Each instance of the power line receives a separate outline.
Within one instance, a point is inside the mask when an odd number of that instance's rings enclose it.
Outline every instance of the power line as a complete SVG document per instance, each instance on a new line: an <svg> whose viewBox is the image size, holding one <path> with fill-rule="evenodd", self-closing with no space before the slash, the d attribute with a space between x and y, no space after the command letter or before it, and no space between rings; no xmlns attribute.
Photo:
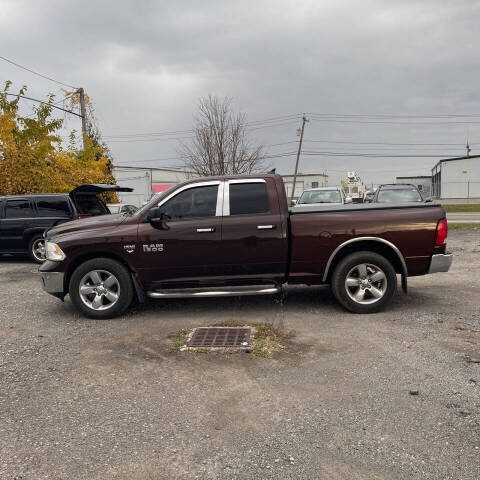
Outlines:
<svg viewBox="0 0 480 480"><path fill-rule="evenodd" d="M33 70L19 64L2 56L0 56L0 60L1 59L7 62L27 71L43 78L51 81L60 85L62 85L71 88L76 89L77 87L61 82L50 77L37 72Z"/></svg>
<svg viewBox="0 0 480 480"><path fill-rule="evenodd" d="M404 146L458 146L465 147L465 143L404 143L382 142L364 142L344 141L322 140L304 140L305 142L320 143L346 144L363 145L381 145ZM480 142L471 142L472 145L476 143L480 143Z"/></svg>
<svg viewBox="0 0 480 480"><path fill-rule="evenodd" d="M250 122L246 122L242 125L250 131L260 129L293 124L297 122L293 118L298 116L293 114L291 119L284 117L277 117L273 119L258 120ZM171 136L178 135L182 135L194 133L194 130L190 129L188 130L166 131L143 133L121 134L104 135L103 139L113 139L134 138ZM282 121L277 121L276 119L280 119ZM288 121L283 121L284 119Z"/></svg>
<svg viewBox="0 0 480 480"><path fill-rule="evenodd" d="M308 151L304 151L303 154L313 156L349 156L358 157L383 158L447 158L450 156L447 154L402 154L380 153L377 152L373 153L359 152L361 153L347 152L334 152Z"/></svg>
<svg viewBox="0 0 480 480"><path fill-rule="evenodd" d="M58 101L53 103L48 105L54 106L58 105L63 102L72 97L77 92L74 92L69 95ZM36 115L36 113L35 113L28 115L23 118L28 118L32 117ZM70 112L68 113L72 113L74 112Z"/></svg>
<svg viewBox="0 0 480 480"><path fill-rule="evenodd" d="M174 140L182 140L191 139L194 137L171 137L149 138L143 138L139 139L135 138L133 139L108 139L105 137L101 137L105 140L109 142L107 143L125 143L148 142L152 142Z"/></svg>
<svg viewBox="0 0 480 480"><path fill-rule="evenodd" d="M76 113L62 108L54 105L55 104L50 103L30 97L23 95L7 93L3 93L6 95L11 96L22 98L37 102L63 111L70 114L75 115L82 118L82 115Z"/></svg>
<svg viewBox="0 0 480 480"><path fill-rule="evenodd" d="M183 157L169 157L165 158L157 158L141 160L132 160L127 163L137 163L163 161L169 161L176 160L180 161L183 160ZM264 159L279 158L287 156L294 154L296 154L297 153L293 151L291 152L284 152L276 154L260 156L262 157L259 158Z"/></svg>
<svg viewBox="0 0 480 480"><path fill-rule="evenodd" d="M263 123L277 121L283 121L289 119L296 119L301 117L301 115L299 114L291 114L289 115L288 115L273 117L261 120L257 120L246 122L245 125L250 125L258 123Z"/></svg>
<svg viewBox="0 0 480 480"><path fill-rule="evenodd" d="M365 124L386 124L409 125L441 125L464 124L480 124L480 122L466 121L454 121L422 122L410 122L394 121L372 120L348 120L337 118L333 119L329 118L318 118L312 117L312 122L342 123Z"/></svg>
<svg viewBox="0 0 480 480"><path fill-rule="evenodd" d="M375 118L443 118L480 117L480 114L352 114L330 113L307 113L308 115L320 117L335 117L358 118L366 117Z"/></svg>

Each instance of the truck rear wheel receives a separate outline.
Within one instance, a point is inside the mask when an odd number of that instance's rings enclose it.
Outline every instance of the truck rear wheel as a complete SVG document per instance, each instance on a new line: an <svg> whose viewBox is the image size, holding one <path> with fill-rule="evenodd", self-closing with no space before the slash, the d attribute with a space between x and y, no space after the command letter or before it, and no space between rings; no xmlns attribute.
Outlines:
<svg viewBox="0 0 480 480"><path fill-rule="evenodd" d="M72 275L69 285L69 291L72 302L85 316L95 319L109 319L120 315L132 304L133 294L133 287L129 271L121 263L108 258L97 258L86 261L77 268Z"/></svg>
<svg viewBox="0 0 480 480"><path fill-rule="evenodd" d="M364 251L351 254L344 258L336 267L332 277L331 284L332 290L339 303L348 310L355 313L371 313L380 311L387 305L395 293L397 281L395 269L386 258L373 252Z"/></svg>

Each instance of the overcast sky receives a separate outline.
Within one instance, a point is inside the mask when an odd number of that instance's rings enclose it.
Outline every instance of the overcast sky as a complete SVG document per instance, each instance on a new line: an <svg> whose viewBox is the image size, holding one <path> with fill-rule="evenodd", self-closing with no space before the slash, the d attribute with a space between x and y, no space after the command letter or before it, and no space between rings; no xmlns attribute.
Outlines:
<svg viewBox="0 0 480 480"><path fill-rule="evenodd" d="M300 118L285 117L311 111L305 133L305 150L316 154L301 156L301 172L327 172L333 185L349 170L356 170L365 181L375 183L393 181L396 175L427 175L438 158L464 155L467 135L474 153L480 153L480 117L428 118L407 115L441 115L480 114L480 67L478 50L480 43L480 1L419 0L304 1L258 0L144 1L0 0L0 55L72 86L83 87L94 101L100 129L107 140L117 165L153 166L179 166L177 137L188 137L188 133L167 136L123 137L118 136L190 130L199 97L209 94L232 97L234 108L246 113L248 122L281 117L255 126L263 127L250 131L251 140L266 145L270 156L296 151ZM15 89L27 83L30 95L43 99L50 91L61 97L60 86L0 60L0 80L12 79ZM295 155L269 160L280 173L293 172ZM325 114L378 115L406 115L402 117L320 117ZM67 118L66 127L80 129L79 118ZM381 154L376 159L363 156L334 156L330 153L343 154ZM437 155L412 158L401 155ZM430 145L387 145L420 143Z"/></svg>

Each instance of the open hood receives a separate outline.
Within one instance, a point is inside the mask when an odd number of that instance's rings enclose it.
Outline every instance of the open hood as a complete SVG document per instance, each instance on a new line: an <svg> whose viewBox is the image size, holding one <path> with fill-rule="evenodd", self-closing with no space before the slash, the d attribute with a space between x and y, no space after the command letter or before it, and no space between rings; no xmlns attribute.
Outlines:
<svg viewBox="0 0 480 480"><path fill-rule="evenodd" d="M118 185L108 184L84 184L86 185L81 185L72 190L70 193L71 196L74 196L79 193L94 194L94 195L99 194L105 192L132 192L134 189L127 187L122 187Z"/></svg>

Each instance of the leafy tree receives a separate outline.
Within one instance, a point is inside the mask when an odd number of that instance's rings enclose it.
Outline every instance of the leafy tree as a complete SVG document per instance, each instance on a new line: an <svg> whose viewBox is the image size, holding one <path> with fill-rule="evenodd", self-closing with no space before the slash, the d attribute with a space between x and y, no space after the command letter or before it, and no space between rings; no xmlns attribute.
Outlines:
<svg viewBox="0 0 480 480"><path fill-rule="evenodd" d="M6 95L12 82L6 82L4 89L0 94L0 195L66 192L83 183L116 183L111 172L112 165L108 153L97 139L85 138L85 148L80 149L76 146L74 130L70 136L70 140L65 147L58 133L63 124L63 119L52 118L54 96L50 95L45 103L33 107L33 115L20 116L18 105L21 98L17 97L12 100ZM27 91L24 85L18 95L22 95ZM111 200L116 200L112 195Z"/></svg>

